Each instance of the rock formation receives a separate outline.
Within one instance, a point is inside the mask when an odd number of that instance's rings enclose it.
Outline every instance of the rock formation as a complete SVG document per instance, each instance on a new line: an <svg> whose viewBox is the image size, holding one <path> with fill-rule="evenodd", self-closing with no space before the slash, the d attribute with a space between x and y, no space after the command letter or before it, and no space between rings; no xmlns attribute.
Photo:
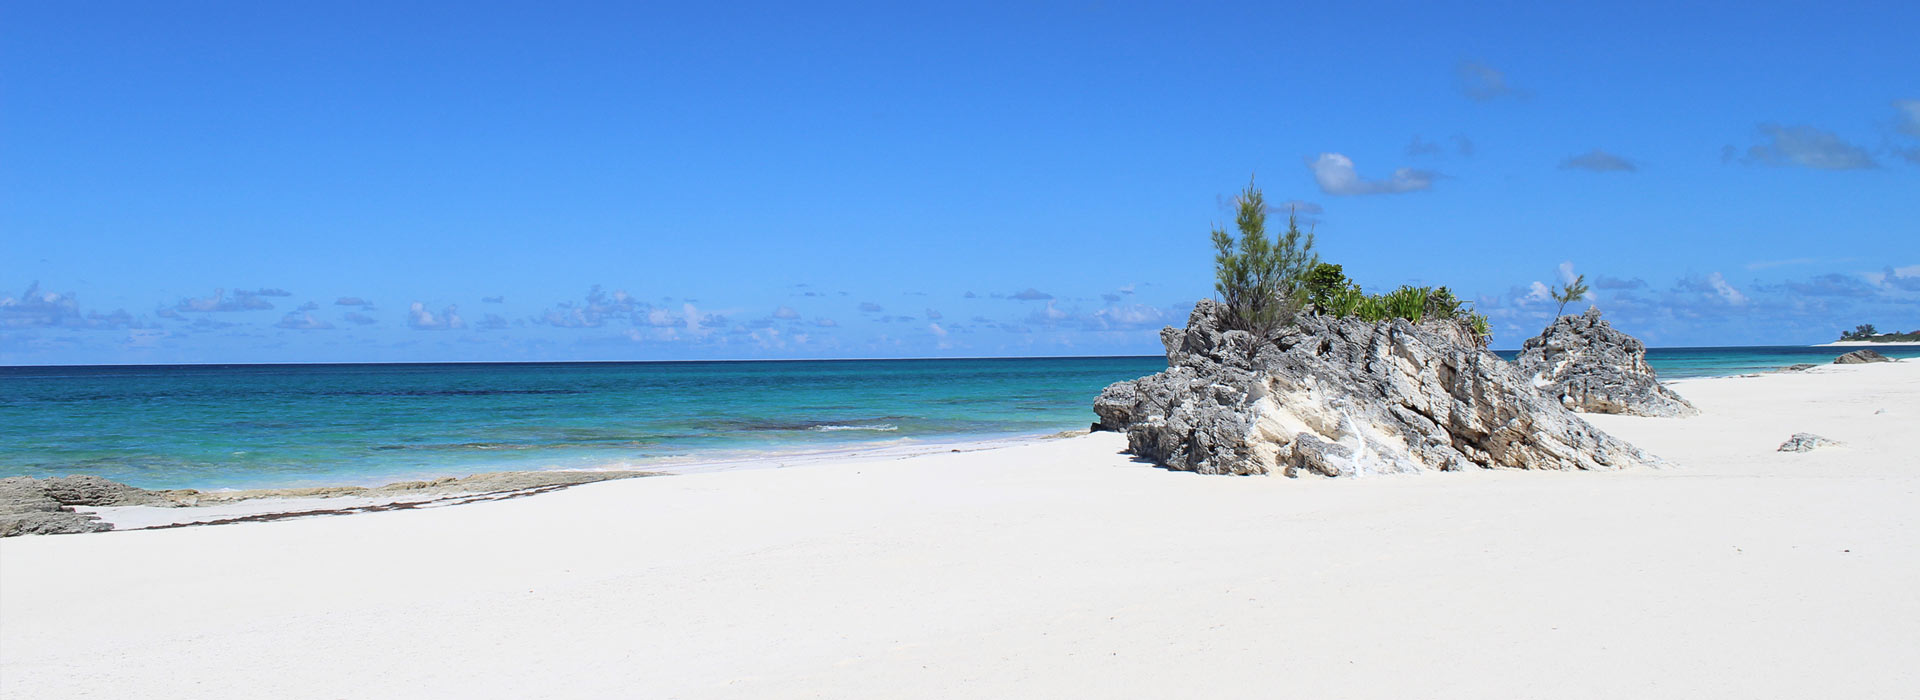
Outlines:
<svg viewBox="0 0 1920 700"><path fill-rule="evenodd" d="M1582 315L1560 317L1537 337L1527 340L1515 362L1538 390L1574 411L1645 416L1690 416L1700 413L1691 403L1658 382L1653 369L1646 363L1646 347L1638 340L1609 326L1597 309L1590 308Z"/></svg>
<svg viewBox="0 0 1920 700"><path fill-rule="evenodd" d="M1126 432L1131 453L1171 468L1211 474L1351 475L1490 467L1530 469L1609 469L1658 463L1658 459L1603 433L1535 390L1513 366L1484 349L1464 326L1456 321L1378 322L1304 314L1266 340L1223 326L1224 307L1210 299L1197 304L1185 329L1162 329L1169 369L1155 375L1111 385L1094 401L1100 428Z"/></svg>
<svg viewBox="0 0 1920 700"><path fill-rule="evenodd" d="M1834 360L1832 364L1858 364L1884 362L1889 362L1893 360L1871 349L1863 349L1840 355Z"/></svg>
<svg viewBox="0 0 1920 700"><path fill-rule="evenodd" d="M1840 442L1814 434L1801 432L1803 433L1796 433L1776 449L1780 452L1789 452L1802 453L1811 451L1816 448L1842 445Z"/></svg>

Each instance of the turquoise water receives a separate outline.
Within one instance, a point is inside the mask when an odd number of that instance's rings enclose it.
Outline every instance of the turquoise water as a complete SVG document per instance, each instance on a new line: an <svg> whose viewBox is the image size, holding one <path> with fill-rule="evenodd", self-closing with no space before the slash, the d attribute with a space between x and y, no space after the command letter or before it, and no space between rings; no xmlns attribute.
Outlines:
<svg viewBox="0 0 1920 700"><path fill-rule="evenodd" d="M148 488L234 488L377 483L502 470L608 467L640 468L779 453L1035 435L1086 427L1094 418L1089 404L1104 385L1162 370L1161 357L665 363L0 367L0 476L94 474ZM1842 351L1831 348L1654 348L1649 358L1663 378L1736 374L1807 362L1827 362ZM1889 356L1920 356L1920 348L1881 348Z"/></svg>

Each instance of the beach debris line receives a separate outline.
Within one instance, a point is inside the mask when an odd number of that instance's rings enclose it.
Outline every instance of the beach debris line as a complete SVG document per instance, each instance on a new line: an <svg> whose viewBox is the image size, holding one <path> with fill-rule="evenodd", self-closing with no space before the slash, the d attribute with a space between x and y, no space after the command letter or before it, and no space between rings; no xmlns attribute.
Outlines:
<svg viewBox="0 0 1920 700"><path fill-rule="evenodd" d="M1693 416L1700 412L1695 406L1669 388L1660 384L1652 367L1646 362L1646 348L1641 341L1612 327L1597 308L1589 307L1583 314L1559 317L1538 336L1525 341L1515 363L1539 391L1571 410L1592 413L1664 417Z"/></svg>
<svg viewBox="0 0 1920 700"><path fill-rule="evenodd" d="M469 476L394 483L376 487L352 486L203 492L194 489L146 490L92 475L47 478L11 477L0 479L0 537L34 534L71 534L112 530L115 526L95 513L75 511L76 507L146 506L175 508L222 505L257 499L324 499L346 497L373 498L407 497L420 499L329 508L290 508L285 511L178 524L184 525L271 520L302 516L403 509L431 504L445 505L528 495L594 482L659 475L642 471L553 471L490 472Z"/></svg>
<svg viewBox="0 0 1920 700"><path fill-rule="evenodd" d="M1805 453L1821 447L1840 446L1844 443L1811 433L1800 432L1793 435L1785 442L1778 447L1777 451L1782 452Z"/></svg>
<svg viewBox="0 0 1920 700"><path fill-rule="evenodd" d="M1130 453L1170 468L1210 474L1261 474L1345 476L1429 470L1451 471L1481 468L1604 470L1661 464L1658 458L1599 430L1537 390L1517 368L1486 350L1466 320L1453 318L1367 320L1306 312L1264 338L1226 327L1227 308L1212 299L1197 302L1185 329L1162 329L1169 369L1151 376L1109 385L1093 403L1102 429L1127 433Z"/></svg>

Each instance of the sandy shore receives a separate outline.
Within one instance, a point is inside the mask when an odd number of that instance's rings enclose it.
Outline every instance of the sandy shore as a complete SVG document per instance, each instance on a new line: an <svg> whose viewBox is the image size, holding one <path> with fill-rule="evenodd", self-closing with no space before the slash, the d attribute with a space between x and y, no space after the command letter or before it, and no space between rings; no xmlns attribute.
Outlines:
<svg viewBox="0 0 1920 700"><path fill-rule="evenodd" d="M1886 346L1901 347L1920 346L1920 342L1909 341L1891 342L1861 341L1837 341L1815 345L1814 347L1875 347Z"/></svg>
<svg viewBox="0 0 1920 700"><path fill-rule="evenodd" d="M1121 456L1121 437L1103 433L987 451L608 482L533 497L443 508L224 526L0 540L0 688L7 697L837 697L1896 698L1920 685L1920 479L1920 361L1674 383L1706 415L1685 420L1599 416L1595 423L1676 463L1672 469L1604 473L1479 472L1344 480L1208 477L1159 470ZM1773 450L1800 430L1848 443L1800 455Z"/></svg>

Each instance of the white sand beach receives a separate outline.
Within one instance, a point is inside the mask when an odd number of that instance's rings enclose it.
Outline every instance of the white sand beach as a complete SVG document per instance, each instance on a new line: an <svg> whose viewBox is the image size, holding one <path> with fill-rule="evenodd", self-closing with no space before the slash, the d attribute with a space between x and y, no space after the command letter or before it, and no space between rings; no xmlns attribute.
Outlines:
<svg viewBox="0 0 1920 700"><path fill-rule="evenodd" d="M1705 415L1683 419L1592 416L1596 424L1673 462L1671 469L1597 473L1495 471L1352 479L1194 476L1129 460L1121 435L1097 434L993 450L605 482L539 496L442 508L205 527L0 540L0 693L8 697L531 697L788 698L792 697L1909 698L1920 685L1920 361L1674 383ZM1805 430L1846 443L1805 454L1775 452L1782 440Z"/></svg>

